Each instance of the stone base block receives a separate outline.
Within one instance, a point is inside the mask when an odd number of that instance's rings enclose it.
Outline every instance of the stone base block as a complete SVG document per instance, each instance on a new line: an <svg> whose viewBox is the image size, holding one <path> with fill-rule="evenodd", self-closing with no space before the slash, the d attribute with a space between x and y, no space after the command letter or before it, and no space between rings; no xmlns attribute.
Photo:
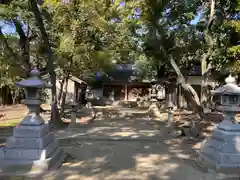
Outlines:
<svg viewBox="0 0 240 180"><path fill-rule="evenodd" d="M210 157L207 156L203 154L200 154L199 157L199 163L200 163L206 167L210 169L215 170L217 172L219 172L229 174L238 174L238 175L240 174L239 170L240 166L240 164L219 164Z"/></svg>
<svg viewBox="0 0 240 180"><path fill-rule="evenodd" d="M34 161L30 160L17 160L19 161L13 160L0 160L1 161L0 168L1 172L0 175L35 175L42 174L46 171L50 170L54 170L58 168L61 164L65 157L63 152L62 149L58 148L53 152L53 153L51 157L44 160L38 160Z"/></svg>
<svg viewBox="0 0 240 180"><path fill-rule="evenodd" d="M38 138L43 136L47 134L48 132L49 134L49 124L44 124L40 126L23 126L15 127L13 131L13 136L16 137L25 137L34 138L34 137Z"/></svg>
<svg viewBox="0 0 240 180"><path fill-rule="evenodd" d="M220 172L228 172L235 173L235 172L237 168L239 172L240 164L240 132L238 126L236 126L232 123L228 121L222 121L219 126L215 129L213 131L212 137L211 137L206 141L202 144L199 154L199 159L201 163L211 169L213 169Z"/></svg>
<svg viewBox="0 0 240 180"><path fill-rule="evenodd" d="M227 120L223 120L219 125L218 128L219 129L232 132L240 132L240 124L234 124L231 122Z"/></svg>
<svg viewBox="0 0 240 180"><path fill-rule="evenodd" d="M16 148L33 149L41 149L45 147L48 144L54 140L54 136L53 133L49 133L45 135L45 136L37 138L32 138L24 137L26 138L20 137L11 137L7 139L7 148Z"/></svg>
<svg viewBox="0 0 240 180"><path fill-rule="evenodd" d="M44 122L43 118L39 115L31 114L31 113L26 116L24 118L20 123L21 126L39 126L44 124Z"/></svg>
<svg viewBox="0 0 240 180"><path fill-rule="evenodd" d="M53 141L42 149L31 149L13 148L9 148L7 147L3 148L4 154L4 159L9 160L43 160L48 158L54 152L57 147L57 145L55 141Z"/></svg>

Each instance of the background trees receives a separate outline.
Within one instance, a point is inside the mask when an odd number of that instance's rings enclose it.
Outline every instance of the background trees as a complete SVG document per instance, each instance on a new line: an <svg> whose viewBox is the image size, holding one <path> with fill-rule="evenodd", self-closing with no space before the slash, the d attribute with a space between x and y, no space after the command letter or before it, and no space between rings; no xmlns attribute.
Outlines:
<svg viewBox="0 0 240 180"><path fill-rule="evenodd" d="M171 1L163 0L148 0L142 1L130 0L126 1L120 0L89 0L81 1L77 0L61 1L55 0L37 1L36 7L34 0L8 0L1 3L1 21L2 25L9 24L17 31L15 35L5 35L0 30L1 42L1 66L0 70L3 75L1 82L9 82L7 86L12 87L16 79L26 76L33 66L46 67L51 75L53 85L55 81L55 73L54 69L58 68L66 81L71 74L81 78L90 77L97 72L103 74L108 70L114 67L116 63L135 63L141 78L170 78L173 74L177 75L178 83L182 86L189 101L194 105L196 112L202 112L202 107L206 106L208 90L206 86L208 78L214 68L224 76L228 72L238 74L239 54L239 0L230 1L212 0L207 1L193 0L182 1L178 0ZM194 89L185 81L182 70L183 68L188 69L196 63L201 64L203 78L202 83L202 95L200 99ZM52 100L56 103L57 99Z"/></svg>

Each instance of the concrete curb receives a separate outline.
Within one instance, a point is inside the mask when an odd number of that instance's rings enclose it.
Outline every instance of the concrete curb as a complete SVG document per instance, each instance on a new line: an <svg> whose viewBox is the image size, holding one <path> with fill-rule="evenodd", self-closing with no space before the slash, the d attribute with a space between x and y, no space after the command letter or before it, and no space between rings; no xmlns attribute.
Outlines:
<svg viewBox="0 0 240 180"><path fill-rule="evenodd" d="M160 137L154 136L156 137L132 137L134 138L128 137L96 137L83 136L79 137L75 137L57 138L57 140L60 144L61 143L72 141L105 141L122 142L140 142L144 141L153 142L163 141L166 140L166 138ZM161 142L163 143L165 142Z"/></svg>

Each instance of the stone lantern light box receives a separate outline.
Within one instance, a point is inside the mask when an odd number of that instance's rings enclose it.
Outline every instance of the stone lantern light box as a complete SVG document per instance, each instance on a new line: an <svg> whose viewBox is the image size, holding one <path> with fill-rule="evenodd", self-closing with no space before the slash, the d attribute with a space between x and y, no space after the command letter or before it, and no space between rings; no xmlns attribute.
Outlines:
<svg viewBox="0 0 240 180"><path fill-rule="evenodd" d="M240 112L240 88L236 83L236 82L235 78L230 75L230 76L225 79L226 84L224 86L220 87L217 89L212 91L213 96L218 97L218 104L216 104L216 110L223 112L225 113L223 114L229 114L227 115L233 114L231 115L238 113L236 112Z"/></svg>
<svg viewBox="0 0 240 180"><path fill-rule="evenodd" d="M30 74L30 77L26 79L16 83L17 86L24 88L26 95L26 99L24 100L24 104L26 104L29 110L29 111L28 115L24 117L24 118L20 123L20 125L39 125L44 124L44 121L40 115L39 116L40 110L41 99L40 94L40 90L44 88L49 87L50 86L46 84L46 82L40 79L40 73L38 69L36 68L32 70Z"/></svg>

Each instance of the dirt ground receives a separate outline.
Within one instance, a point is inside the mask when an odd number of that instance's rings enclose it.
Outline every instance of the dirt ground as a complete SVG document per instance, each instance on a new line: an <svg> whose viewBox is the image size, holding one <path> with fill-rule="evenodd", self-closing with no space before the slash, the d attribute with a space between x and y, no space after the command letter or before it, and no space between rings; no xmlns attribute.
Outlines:
<svg viewBox="0 0 240 180"><path fill-rule="evenodd" d="M2 121L12 119L17 119L23 117L28 111L27 107L24 105L15 105L11 106L0 106L0 121Z"/></svg>
<svg viewBox="0 0 240 180"><path fill-rule="evenodd" d="M177 138L172 138L169 134L169 132L164 123L154 122L150 122L143 118L125 118L112 120L98 119L92 124L81 127L77 126L69 129L56 132L60 145L71 158L64 163L56 173L45 177L48 180L76 180L80 179L87 180L218 180L222 179L227 180L237 180L239 177L232 177L222 174L217 174L208 170L208 169L198 163L195 148L199 148L200 139L193 140L185 137Z"/></svg>
<svg viewBox="0 0 240 180"><path fill-rule="evenodd" d="M71 147L64 147L64 151L72 155L75 158L70 162L64 163L60 169L55 174L44 178L48 179L65 180L76 180L80 179L87 180L157 180L207 180L213 180L217 179L217 174L205 172L196 165L189 154L182 152L182 150L177 148L177 146L173 147L161 143L134 141L136 142L115 142L83 141L79 141L77 146Z"/></svg>
<svg viewBox="0 0 240 180"><path fill-rule="evenodd" d="M190 139L186 137L173 138L169 133L170 129L166 127L165 122L151 121L145 117L127 116L121 117L114 117L110 118L105 116L97 118L93 123L82 125L77 125L74 127L56 131L55 134L60 146L69 157L56 172L48 174L40 179L49 180L236 180L240 177L233 177L222 174L214 173L198 163L195 149L199 148L202 138ZM12 177L11 180L18 179L28 179L30 178ZM176 120L183 120L184 116L181 116L181 118L177 117Z"/></svg>

